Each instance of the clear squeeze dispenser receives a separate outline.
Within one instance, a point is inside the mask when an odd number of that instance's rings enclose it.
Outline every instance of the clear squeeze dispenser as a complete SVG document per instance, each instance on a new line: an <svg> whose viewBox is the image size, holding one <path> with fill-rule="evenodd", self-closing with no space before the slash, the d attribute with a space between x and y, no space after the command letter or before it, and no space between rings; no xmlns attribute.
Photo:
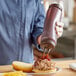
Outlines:
<svg viewBox="0 0 76 76"><path fill-rule="evenodd" d="M63 0L53 0L52 5L51 3L47 12L46 17L44 24L44 27L42 35L40 47L44 50L47 49L47 51L49 51L55 47L57 43L57 37L55 28L56 24L56 22L61 21L62 17L63 4Z"/></svg>

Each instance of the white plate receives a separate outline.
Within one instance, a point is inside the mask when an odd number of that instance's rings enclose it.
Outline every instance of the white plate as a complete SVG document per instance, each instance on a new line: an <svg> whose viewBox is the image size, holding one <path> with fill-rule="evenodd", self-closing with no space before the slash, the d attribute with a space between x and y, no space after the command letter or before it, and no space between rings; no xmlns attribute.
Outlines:
<svg viewBox="0 0 76 76"><path fill-rule="evenodd" d="M55 72L45 73L27 73L27 76L51 76L51 75L61 71L61 68L57 67L56 66L56 71Z"/></svg>
<svg viewBox="0 0 76 76"><path fill-rule="evenodd" d="M76 70L76 63L73 63L69 64L69 67L74 70Z"/></svg>
<svg viewBox="0 0 76 76"><path fill-rule="evenodd" d="M26 72L27 76L52 76L53 74L57 74L56 73L61 71L61 68L57 67L56 66L56 71L55 72L45 73L27 73ZM0 76L3 76L3 73L0 73ZM15 70L14 69L14 71L15 71Z"/></svg>

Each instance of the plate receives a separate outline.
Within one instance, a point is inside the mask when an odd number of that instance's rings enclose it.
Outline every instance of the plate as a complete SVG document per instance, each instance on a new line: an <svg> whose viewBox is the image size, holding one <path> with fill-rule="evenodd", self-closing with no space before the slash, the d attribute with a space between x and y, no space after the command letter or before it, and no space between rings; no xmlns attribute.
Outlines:
<svg viewBox="0 0 76 76"><path fill-rule="evenodd" d="M76 63L70 63L69 66L70 68L76 71Z"/></svg>
<svg viewBox="0 0 76 76"><path fill-rule="evenodd" d="M43 73L26 73L26 76L52 76L58 72L62 71L61 70L61 68L57 67L56 66L56 71L55 72ZM0 73L0 76L3 76L4 73ZM14 69L14 71L15 71L15 70Z"/></svg>
<svg viewBox="0 0 76 76"><path fill-rule="evenodd" d="M27 73L27 76L52 76L58 72L62 71L61 70L61 68L57 67L56 66L56 71L55 72L43 73Z"/></svg>

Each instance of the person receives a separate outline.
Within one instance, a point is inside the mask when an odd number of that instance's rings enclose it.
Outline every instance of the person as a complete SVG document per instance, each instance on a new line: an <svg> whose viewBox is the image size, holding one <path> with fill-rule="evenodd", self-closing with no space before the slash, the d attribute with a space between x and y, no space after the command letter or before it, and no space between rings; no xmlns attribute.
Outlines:
<svg viewBox="0 0 76 76"><path fill-rule="evenodd" d="M12 61L20 61L28 63L33 63L34 59L33 55L33 51L32 44L33 44L37 47L40 43L41 38L41 34L43 30L44 21L46 16L45 13L43 3L42 5L41 0L0 0L0 65L4 65L8 64L7 65L12 63ZM57 29L57 31L59 35L59 36L63 33L58 31L60 30ZM56 27L60 29L61 29L61 32L64 29L58 27L58 26ZM60 22L58 25L61 25Z"/></svg>

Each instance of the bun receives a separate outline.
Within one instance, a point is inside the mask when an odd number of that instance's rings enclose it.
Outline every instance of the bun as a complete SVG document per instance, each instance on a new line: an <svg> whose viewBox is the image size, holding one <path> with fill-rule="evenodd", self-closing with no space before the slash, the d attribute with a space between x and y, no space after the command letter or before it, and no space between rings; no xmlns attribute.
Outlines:
<svg viewBox="0 0 76 76"><path fill-rule="evenodd" d="M27 72L31 72L33 68L33 64L29 63L26 63L18 61L13 61L12 65L15 70L20 71Z"/></svg>

